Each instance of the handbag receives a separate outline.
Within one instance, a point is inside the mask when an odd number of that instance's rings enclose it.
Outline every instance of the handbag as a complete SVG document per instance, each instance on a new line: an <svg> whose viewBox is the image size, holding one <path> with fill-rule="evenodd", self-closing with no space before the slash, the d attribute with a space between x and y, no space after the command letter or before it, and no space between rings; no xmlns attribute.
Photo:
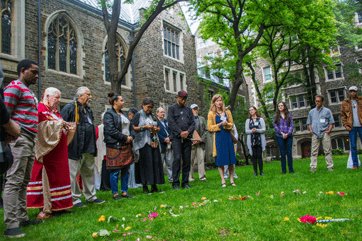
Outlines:
<svg viewBox="0 0 362 241"><path fill-rule="evenodd" d="M238 141L232 133L230 132L232 139L232 140L235 145Z"/></svg>
<svg viewBox="0 0 362 241"><path fill-rule="evenodd" d="M126 145L122 146L121 149L106 148L107 169L113 169L124 168L129 166L136 162L132 150L130 143Z"/></svg>
<svg viewBox="0 0 362 241"><path fill-rule="evenodd" d="M152 133L153 137L151 139L151 143L150 143L152 148L157 148L159 143L158 142L157 134Z"/></svg>

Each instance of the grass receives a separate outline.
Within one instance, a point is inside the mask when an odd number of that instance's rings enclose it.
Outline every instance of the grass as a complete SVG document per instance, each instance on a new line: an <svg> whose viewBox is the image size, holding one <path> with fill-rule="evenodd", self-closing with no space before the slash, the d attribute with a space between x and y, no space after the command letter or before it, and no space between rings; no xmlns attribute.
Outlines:
<svg viewBox="0 0 362 241"><path fill-rule="evenodd" d="M192 189L186 190L173 191L170 183L160 186L165 192L149 195L142 194L142 188L130 189L129 193L137 197L133 199L114 201L110 192L97 192L97 197L107 201L103 205L87 204L87 208L73 208L74 212L70 214L65 214L46 221L40 225L22 228L26 235L22 240L134 240L138 238L145 241L147 235L151 235L153 240L342 240L362 240L362 202L361 169L353 170L346 170L347 156L334 156L335 172L327 172L324 157L319 157L317 170L314 174L309 171L310 159L294 160L294 167L296 174L281 175L280 162L264 163L264 176L253 177L252 166L237 167L236 171L240 179L235 179L236 187L221 188L221 182L217 169L206 173L209 182L205 183L198 180L195 173L196 182L191 183ZM296 219L308 214L316 217L349 218L353 221L330 223L324 228L315 225L300 223ZM113 223L97 222L101 215L118 217L120 221ZM92 232L97 232L102 229L106 229L112 234L107 237L92 237ZM204 206L192 207L192 203L202 203L201 197L206 197L209 201ZM152 221L147 218L148 213L156 212L160 215ZM34 220L39 210L29 210L29 218ZM328 191L348 193L346 196L334 195L326 195ZM229 196L244 197L252 196L245 200L229 200ZM172 217L168 210L173 206L173 211L178 217ZM297 189L307 193L298 195L292 192ZM126 232L121 226L123 224L132 228ZM167 208L160 208L160 204L167 204ZM113 229L118 229L121 233L112 233ZM1 230L5 230L5 225L1 223ZM124 238L123 233L132 233ZM283 221L286 216L291 221ZM259 190L261 195L255 196ZM281 197L281 191L286 194ZM141 217L135 216L142 213ZM178 208L183 205L183 209Z"/></svg>

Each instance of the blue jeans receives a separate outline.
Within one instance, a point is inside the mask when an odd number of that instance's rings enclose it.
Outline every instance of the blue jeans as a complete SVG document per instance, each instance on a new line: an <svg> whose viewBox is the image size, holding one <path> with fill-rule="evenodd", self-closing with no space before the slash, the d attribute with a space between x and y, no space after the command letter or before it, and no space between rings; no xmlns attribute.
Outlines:
<svg viewBox="0 0 362 241"><path fill-rule="evenodd" d="M351 148L353 164L353 166L358 166L357 148L357 132L360 138L362 143L362 127L353 127L351 131L349 132L349 136Z"/></svg>
<svg viewBox="0 0 362 241"><path fill-rule="evenodd" d="M277 135L277 143L278 143L281 156L281 167L283 172L287 171L286 170L286 157L285 157L287 154L288 162L288 166L289 172L293 171L293 162L292 153L293 137L289 137L286 139L281 138L283 137L278 137Z"/></svg>
<svg viewBox="0 0 362 241"><path fill-rule="evenodd" d="M112 170L111 169L110 176L110 180L111 184L112 194L117 194L118 192L118 179L119 173L121 170L121 191L123 192L127 192L128 190L128 185L129 171L128 173L129 167L120 169Z"/></svg>

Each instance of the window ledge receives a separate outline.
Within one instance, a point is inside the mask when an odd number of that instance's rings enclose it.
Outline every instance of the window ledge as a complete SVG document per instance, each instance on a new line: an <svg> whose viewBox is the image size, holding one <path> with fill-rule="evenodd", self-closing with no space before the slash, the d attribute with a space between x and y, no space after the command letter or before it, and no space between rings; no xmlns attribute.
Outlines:
<svg viewBox="0 0 362 241"><path fill-rule="evenodd" d="M301 84L297 84L289 86L282 88L285 90L286 89L290 89L299 87L303 85L304 84L299 83Z"/></svg>
<svg viewBox="0 0 362 241"><path fill-rule="evenodd" d="M341 105L342 103L343 102L340 102L336 103L329 103L329 105Z"/></svg>
<svg viewBox="0 0 362 241"><path fill-rule="evenodd" d="M71 74L64 72L51 69L46 69L45 72L54 73L54 74L58 74L70 77L75 78L82 80L83 80L83 77L79 76L80 75Z"/></svg>
<svg viewBox="0 0 362 241"><path fill-rule="evenodd" d="M340 77L342 78L330 79L326 79L326 82L337 81L345 80L344 79L344 77Z"/></svg>
<svg viewBox="0 0 362 241"><path fill-rule="evenodd" d="M179 60L177 59L164 54L163 55L163 56L170 59L180 63L183 64L184 64L184 61L183 60Z"/></svg>
<svg viewBox="0 0 362 241"><path fill-rule="evenodd" d="M121 88L124 89L131 90L131 87L126 85L121 85ZM107 81L104 81L104 84L108 86L111 86L111 83Z"/></svg>
<svg viewBox="0 0 362 241"><path fill-rule="evenodd" d="M7 60L20 61L21 59L15 56L10 54L0 53L0 58L7 59Z"/></svg>
<svg viewBox="0 0 362 241"><path fill-rule="evenodd" d="M177 96L177 92L172 91L168 90L165 90L166 93L176 94Z"/></svg>
<svg viewBox="0 0 362 241"><path fill-rule="evenodd" d="M291 109L291 111L300 110L307 109L311 107L309 106L305 106L307 107L295 108Z"/></svg>

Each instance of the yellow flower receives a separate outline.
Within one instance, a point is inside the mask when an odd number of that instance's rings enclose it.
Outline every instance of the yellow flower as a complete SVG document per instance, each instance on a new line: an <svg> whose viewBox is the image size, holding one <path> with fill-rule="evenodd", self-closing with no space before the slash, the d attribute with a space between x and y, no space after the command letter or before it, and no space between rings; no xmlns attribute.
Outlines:
<svg viewBox="0 0 362 241"><path fill-rule="evenodd" d="M98 233L92 233L92 237L98 237Z"/></svg>
<svg viewBox="0 0 362 241"><path fill-rule="evenodd" d="M125 231L129 230L130 228L131 230L131 227L127 227L126 229L125 227Z"/></svg>
<svg viewBox="0 0 362 241"><path fill-rule="evenodd" d="M316 225L323 228L327 227L327 224L316 223L318 224Z"/></svg>
<svg viewBox="0 0 362 241"><path fill-rule="evenodd" d="M166 212L162 213L165 215L166 215Z"/></svg>
<svg viewBox="0 0 362 241"><path fill-rule="evenodd" d="M330 191L328 192L325 193L328 194L334 195L334 191Z"/></svg>
<svg viewBox="0 0 362 241"><path fill-rule="evenodd" d="M159 206L162 208L164 208L164 205Z"/></svg>
<svg viewBox="0 0 362 241"><path fill-rule="evenodd" d="M98 222L104 222L105 220L105 216L103 214L98 220Z"/></svg>
<svg viewBox="0 0 362 241"><path fill-rule="evenodd" d="M316 219L317 220L319 220L323 218L321 216Z"/></svg>
<svg viewBox="0 0 362 241"><path fill-rule="evenodd" d="M297 219L300 223L301 222L299 218Z"/></svg>
<svg viewBox="0 0 362 241"><path fill-rule="evenodd" d="M287 217L285 217L284 221L289 221L289 218Z"/></svg>
<svg viewBox="0 0 362 241"><path fill-rule="evenodd" d="M332 217L325 217L325 219L332 219Z"/></svg>
<svg viewBox="0 0 362 241"><path fill-rule="evenodd" d="M202 197L201 200L206 200L206 197Z"/></svg>

